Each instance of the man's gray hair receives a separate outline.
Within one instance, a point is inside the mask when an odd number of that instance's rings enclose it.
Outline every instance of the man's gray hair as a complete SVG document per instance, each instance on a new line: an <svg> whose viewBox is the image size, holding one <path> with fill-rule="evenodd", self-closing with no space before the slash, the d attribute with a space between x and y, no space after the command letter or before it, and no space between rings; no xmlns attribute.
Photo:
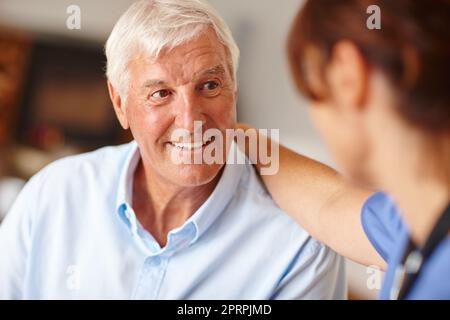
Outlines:
<svg viewBox="0 0 450 320"><path fill-rule="evenodd" d="M129 75L127 68L130 60L140 53L144 53L150 58L157 58L163 49L172 49L198 36L209 27L213 28L218 38L224 45L228 52L228 64L234 80L236 81L236 75L239 57L239 49L232 36L230 29L212 6L200 0L142 0L134 3L129 8L120 18L115 25L106 43L105 50L107 60L106 73L108 79L117 90L125 104L129 85Z"/></svg>

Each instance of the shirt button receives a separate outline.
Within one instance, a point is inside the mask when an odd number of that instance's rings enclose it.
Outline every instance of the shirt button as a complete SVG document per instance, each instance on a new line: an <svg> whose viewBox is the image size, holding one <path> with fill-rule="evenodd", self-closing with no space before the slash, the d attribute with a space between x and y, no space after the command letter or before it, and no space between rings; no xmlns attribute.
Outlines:
<svg viewBox="0 0 450 320"><path fill-rule="evenodd" d="M153 257L153 258L151 262L151 265L155 266L159 266L161 263L161 258L157 256Z"/></svg>

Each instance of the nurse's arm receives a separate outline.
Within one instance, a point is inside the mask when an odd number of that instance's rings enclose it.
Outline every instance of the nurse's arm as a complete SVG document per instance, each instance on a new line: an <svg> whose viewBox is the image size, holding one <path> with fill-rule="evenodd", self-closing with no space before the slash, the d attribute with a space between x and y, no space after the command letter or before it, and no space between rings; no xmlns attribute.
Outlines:
<svg viewBox="0 0 450 320"><path fill-rule="evenodd" d="M384 270L386 265L384 260L377 252L368 239L363 229L361 221L361 210L364 203L373 192L352 186L345 181L341 175L331 168L321 163L296 153L279 144L279 171L273 175L261 175L262 179L274 200L280 207L291 216L316 239L326 244L340 254L360 264L376 266ZM258 172L261 172L262 166L256 159L252 159ZM239 126L244 129L249 128L244 125Z"/></svg>

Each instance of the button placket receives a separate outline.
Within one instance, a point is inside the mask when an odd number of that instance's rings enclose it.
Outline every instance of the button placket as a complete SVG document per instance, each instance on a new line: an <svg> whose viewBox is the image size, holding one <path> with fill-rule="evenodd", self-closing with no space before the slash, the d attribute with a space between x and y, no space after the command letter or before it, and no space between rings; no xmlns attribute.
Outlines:
<svg viewBox="0 0 450 320"><path fill-rule="evenodd" d="M167 259L163 257L159 256L149 256L144 262L136 292L135 297L138 299L156 299L162 282L166 267L167 263Z"/></svg>

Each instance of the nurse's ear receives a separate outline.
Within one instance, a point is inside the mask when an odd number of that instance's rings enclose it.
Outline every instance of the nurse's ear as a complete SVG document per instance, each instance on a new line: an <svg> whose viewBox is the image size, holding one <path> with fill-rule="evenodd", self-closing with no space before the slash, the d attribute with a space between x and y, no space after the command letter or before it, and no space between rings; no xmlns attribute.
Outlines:
<svg viewBox="0 0 450 320"><path fill-rule="evenodd" d="M337 43L332 50L331 56L326 67L325 75L328 88L329 98L332 99L334 106L340 109L341 112L351 113L363 111L366 101L368 93L368 67L362 55L356 45L349 41L345 40Z"/></svg>
<svg viewBox="0 0 450 320"><path fill-rule="evenodd" d="M108 79L107 83L108 87L109 95L111 100L117 117L123 129L127 130L129 127L128 120L126 116L125 103L124 105L123 100L118 91L112 84Z"/></svg>

